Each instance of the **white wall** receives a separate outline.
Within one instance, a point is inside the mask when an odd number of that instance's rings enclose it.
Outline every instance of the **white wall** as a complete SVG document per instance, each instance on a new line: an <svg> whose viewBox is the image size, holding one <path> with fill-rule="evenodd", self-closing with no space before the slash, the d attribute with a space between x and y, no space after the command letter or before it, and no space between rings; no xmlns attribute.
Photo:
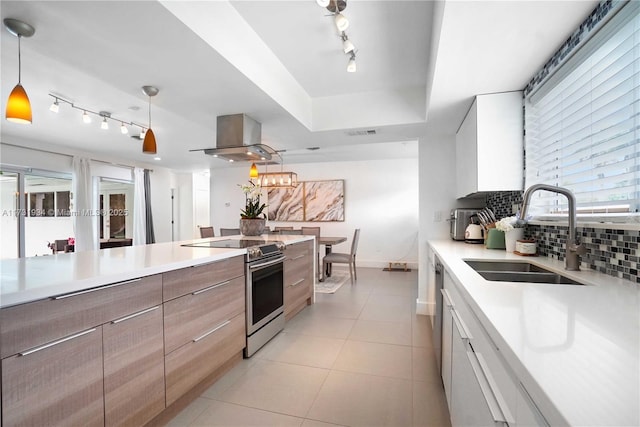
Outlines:
<svg viewBox="0 0 640 427"><path fill-rule="evenodd" d="M267 222L271 226L293 225L295 229L304 226L320 226L322 235L331 236L349 236L348 242L335 246L334 251L349 252L354 229L361 228L361 233L358 250L358 266L384 267L389 261L404 261L416 268L418 259L418 159L397 159L392 160L333 162L306 164L288 164L285 169L297 172L299 181L345 179L345 222ZM244 206L244 196L238 185L247 182L249 165L239 168L211 170L211 223L218 233L220 227L237 228L241 210Z"/></svg>
<svg viewBox="0 0 640 427"><path fill-rule="evenodd" d="M451 209L457 206L455 195L456 182L455 143L455 135L434 136L426 135L419 141L420 199L419 209L420 215L419 262L417 312L421 314L434 314L434 287L428 260L429 255L428 250L427 239L449 239L449 224L448 220Z"/></svg>

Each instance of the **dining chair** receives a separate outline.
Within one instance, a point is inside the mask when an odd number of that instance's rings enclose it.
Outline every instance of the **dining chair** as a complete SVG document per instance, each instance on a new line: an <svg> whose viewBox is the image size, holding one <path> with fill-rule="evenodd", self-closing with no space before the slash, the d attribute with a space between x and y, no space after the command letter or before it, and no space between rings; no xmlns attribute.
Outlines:
<svg viewBox="0 0 640 427"><path fill-rule="evenodd" d="M212 227L200 227L200 237L202 238L215 237L214 234L214 228Z"/></svg>
<svg viewBox="0 0 640 427"><path fill-rule="evenodd" d="M293 226L276 226L275 229L275 231L289 230L293 230Z"/></svg>
<svg viewBox="0 0 640 427"><path fill-rule="evenodd" d="M322 279L322 271L320 262L319 241L321 231L320 227L306 227L302 226L301 229L303 235L314 235L316 238L316 256L317 260L318 280Z"/></svg>
<svg viewBox="0 0 640 427"><path fill-rule="evenodd" d="M279 230L279 233L282 235L300 235L302 234L302 230L294 230L292 226L291 229L283 229Z"/></svg>
<svg viewBox="0 0 640 427"><path fill-rule="evenodd" d="M239 228L220 228L220 236L226 236L237 235L241 234Z"/></svg>
<svg viewBox="0 0 640 427"><path fill-rule="evenodd" d="M323 259L322 271L326 271L326 265L336 263L344 263L349 265L349 272L352 285L354 281L357 281L356 267L355 262L358 243L360 231L360 229L356 229L353 238L350 253L340 253L332 252L324 256Z"/></svg>

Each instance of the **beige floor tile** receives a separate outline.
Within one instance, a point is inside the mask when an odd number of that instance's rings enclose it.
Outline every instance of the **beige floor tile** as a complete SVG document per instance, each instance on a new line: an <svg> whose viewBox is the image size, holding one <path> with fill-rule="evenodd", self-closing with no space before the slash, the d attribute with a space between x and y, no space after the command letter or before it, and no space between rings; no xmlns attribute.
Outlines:
<svg viewBox="0 0 640 427"><path fill-rule="evenodd" d="M256 358L252 358L248 359L244 359L217 381L202 394L202 396L212 399L216 399L223 392L237 381L241 377L245 374L248 370L257 360Z"/></svg>
<svg viewBox="0 0 640 427"><path fill-rule="evenodd" d="M415 300L410 296L380 294L375 292L370 295L366 305L374 305L387 308L401 310L410 311Z"/></svg>
<svg viewBox="0 0 640 427"><path fill-rule="evenodd" d="M307 416L312 419L350 426L411 426L412 398L412 381L343 372L332 371L329 375Z"/></svg>
<svg viewBox="0 0 640 427"><path fill-rule="evenodd" d="M214 403L214 401L206 398L199 397L192 402L175 417L165 426L168 427L183 427L188 426L194 421L209 407Z"/></svg>
<svg viewBox="0 0 640 427"><path fill-rule="evenodd" d="M345 340L341 339L319 337L283 332L279 340L268 346L261 354L261 359L307 366L322 368L331 368L344 344Z"/></svg>
<svg viewBox="0 0 640 427"><path fill-rule="evenodd" d="M315 420L305 419L301 427L343 427L343 426L336 424L327 423Z"/></svg>
<svg viewBox="0 0 640 427"><path fill-rule="evenodd" d="M300 417L304 417L314 400L329 371L322 369L262 360L257 360L247 373L226 390L219 398L220 400L245 406Z"/></svg>
<svg viewBox="0 0 640 427"><path fill-rule="evenodd" d="M393 322L402 322L411 323L413 315L409 302L403 307L395 307L388 304L380 304L372 302L368 302L363 308L359 316L359 319L366 320L384 321Z"/></svg>
<svg viewBox="0 0 640 427"><path fill-rule="evenodd" d="M449 413L443 388L440 384L413 381L413 425L423 427L450 427L450 422Z"/></svg>
<svg viewBox="0 0 640 427"><path fill-rule="evenodd" d="M414 297L415 291L415 283L411 282L392 282L388 283L381 283L373 288L372 295L391 295L409 297Z"/></svg>
<svg viewBox="0 0 640 427"><path fill-rule="evenodd" d="M325 301L321 303L314 304L311 306L307 307L311 316L318 316L333 317L351 319L357 319L365 306L365 301L356 303L347 301L336 300L334 301Z"/></svg>
<svg viewBox="0 0 640 427"><path fill-rule="evenodd" d="M305 315L304 311L287 323L284 331L289 332L319 337L345 339L348 337L355 323L354 319L333 318L329 317Z"/></svg>
<svg viewBox="0 0 640 427"><path fill-rule="evenodd" d="M432 383L441 383L440 374L438 371L437 363L432 349L430 348L412 347L413 365L413 372L412 379L415 381L420 381Z"/></svg>
<svg viewBox="0 0 640 427"><path fill-rule="evenodd" d="M412 329L410 323L402 322L387 322L367 320L357 320L349 336L350 340L402 345L412 345Z"/></svg>
<svg viewBox="0 0 640 427"><path fill-rule="evenodd" d="M403 346L347 340L333 366L333 369L337 370L382 376L406 379L412 379L412 348L407 346Z"/></svg>
<svg viewBox="0 0 640 427"><path fill-rule="evenodd" d="M433 339L431 323L431 316L421 315L415 315L412 319L412 338L413 346L420 347L426 347L433 348Z"/></svg>
<svg viewBox="0 0 640 427"><path fill-rule="evenodd" d="M229 427L233 426L242 427L256 426L293 427L300 427L304 419L285 415L223 402L213 402L190 426L222 426Z"/></svg>

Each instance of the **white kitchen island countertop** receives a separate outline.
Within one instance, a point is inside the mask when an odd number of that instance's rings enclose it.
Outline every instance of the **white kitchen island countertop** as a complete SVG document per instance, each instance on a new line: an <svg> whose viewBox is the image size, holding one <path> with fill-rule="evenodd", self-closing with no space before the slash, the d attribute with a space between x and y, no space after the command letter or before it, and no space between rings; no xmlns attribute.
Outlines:
<svg viewBox="0 0 640 427"><path fill-rule="evenodd" d="M550 403L561 417L559 424L578 426L640 426L640 285L589 270L574 272L564 271L564 262L544 257L523 257L500 250L489 250L480 245L473 245L446 240L428 242L461 289L463 295L523 385L542 409ZM514 260L531 262L583 282L586 286L487 281L465 263L465 259L488 260Z"/></svg>
<svg viewBox="0 0 640 427"><path fill-rule="evenodd" d="M280 235L271 234L253 237L231 236L207 239L201 239L125 247L15 259L0 260L0 308L21 304L59 295L173 270L211 262L245 254L247 249L208 248L200 247L185 247L184 244L216 240L239 239L243 238L256 239L268 242L281 241L288 244L313 239L311 235Z"/></svg>

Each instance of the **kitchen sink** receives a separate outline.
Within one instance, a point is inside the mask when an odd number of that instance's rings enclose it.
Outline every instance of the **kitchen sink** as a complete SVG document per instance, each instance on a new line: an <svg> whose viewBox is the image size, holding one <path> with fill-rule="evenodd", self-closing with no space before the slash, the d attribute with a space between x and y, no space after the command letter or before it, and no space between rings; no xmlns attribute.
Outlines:
<svg viewBox="0 0 640 427"><path fill-rule="evenodd" d="M494 261L478 261L466 260L465 262L484 278L489 281L519 282L526 283L560 284L563 285L583 285L583 284L565 276L545 269L536 265L526 262Z"/></svg>
<svg viewBox="0 0 640 427"><path fill-rule="evenodd" d="M466 260L465 262L475 270L477 271L510 272L540 272L553 273L550 271L528 262L495 261L480 261Z"/></svg>

